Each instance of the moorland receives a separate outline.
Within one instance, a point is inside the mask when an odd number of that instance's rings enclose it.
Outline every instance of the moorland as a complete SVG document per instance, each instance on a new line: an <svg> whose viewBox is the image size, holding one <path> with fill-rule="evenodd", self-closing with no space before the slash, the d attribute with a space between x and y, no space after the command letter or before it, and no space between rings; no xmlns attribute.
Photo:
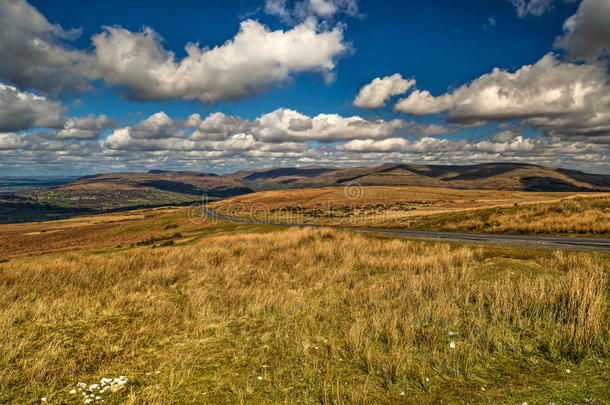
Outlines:
<svg viewBox="0 0 610 405"><path fill-rule="evenodd" d="M337 229L301 229L212 221L193 223L184 207L172 207L0 227L3 248L0 266L0 368L0 402L32 403L44 398L50 403L83 403L84 393L109 403L419 403L560 403L610 400L607 379L610 342L608 276L610 257L605 253L441 243L397 239ZM112 381L113 390L104 389L103 381Z"/></svg>

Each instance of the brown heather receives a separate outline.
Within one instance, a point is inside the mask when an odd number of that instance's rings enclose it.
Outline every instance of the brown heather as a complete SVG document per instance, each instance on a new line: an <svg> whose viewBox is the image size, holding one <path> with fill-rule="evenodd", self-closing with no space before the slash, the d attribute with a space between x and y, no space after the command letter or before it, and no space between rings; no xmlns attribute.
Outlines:
<svg viewBox="0 0 610 405"><path fill-rule="evenodd" d="M532 396L549 400L566 395L565 388L583 384L573 395L595 395L608 400L608 386L601 376L608 371L609 344L607 258L596 254L555 253L532 260L489 258L483 249L375 238L340 230L289 229L270 233L212 236L190 245L153 249L146 247L101 254L83 251L16 259L0 265L0 402L35 403L44 395L50 403L77 401L68 392L78 381L93 382L107 375L127 375L131 382L126 393L106 398L106 403L349 403L520 402ZM558 390L547 392L540 383L544 375L545 384Z"/></svg>

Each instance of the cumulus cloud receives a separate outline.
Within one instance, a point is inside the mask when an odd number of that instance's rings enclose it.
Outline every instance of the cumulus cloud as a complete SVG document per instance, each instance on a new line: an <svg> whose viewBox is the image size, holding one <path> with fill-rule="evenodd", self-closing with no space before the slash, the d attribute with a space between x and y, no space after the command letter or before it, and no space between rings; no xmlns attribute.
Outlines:
<svg viewBox="0 0 610 405"><path fill-rule="evenodd" d="M403 79L401 75L397 73L391 76L387 76L382 78L376 78L370 83L362 87L359 92L353 103L356 107L368 109L374 109L384 107L387 100L392 96L405 93L407 90L415 84L415 80L409 80Z"/></svg>
<svg viewBox="0 0 610 405"><path fill-rule="evenodd" d="M252 130L260 139L270 142L276 142L288 140L330 142L335 142L348 139L379 138L385 138L393 136L398 132L404 129L406 125L404 121L398 119L387 121L379 119L367 120L358 116L346 117L335 114L320 114L311 118L293 110L281 108L263 115L254 121Z"/></svg>
<svg viewBox="0 0 610 405"><path fill-rule="evenodd" d="M601 64L577 64L561 62L552 54L548 54L534 64L524 66L513 73L498 68L453 91L434 97L427 91L413 91L409 96L398 101L394 107L395 111L417 115L437 114L448 110L447 122L462 124L472 124L481 122L521 120L548 133L558 135L608 134L610 130L610 87L605 66Z"/></svg>
<svg viewBox="0 0 610 405"><path fill-rule="evenodd" d="M0 133L0 150L13 150L22 148L28 145L24 139L18 135L14 133Z"/></svg>
<svg viewBox="0 0 610 405"><path fill-rule="evenodd" d="M344 14L350 16L356 16L359 14L358 5L356 0L309 0L297 1L291 6L288 5L286 0L265 0L265 13L278 16L285 22L291 24L313 18L329 19L334 17L337 14Z"/></svg>
<svg viewBox="0 0 610 405"><path fill-rule="evenodd" d="M74 90L81 91L89 88L89 76L93 71L90 65L90 58L84 53L70 48L66 42L79 36L80 30L65 30L60 26L49 23L45 17L24 0L0 0L0 62L0 78L25 88L36 89L49 94L55 94L67 90Z"/></svg>
<svg viewBox="0 0 610 405"><path fill-rule="evenodd" d="M211 114L203 120L199 114L190 115L185 121L172 119L163 112L157 113L134 125L118 129L106 139L107 144L115 148L119 145L136 144L144 147L165 148L172 144L171 148L187 149L192 148L209 148L215 145L228 145L247 144L253 147L266 147L271 148L271 144L301 143L311 141L330 143L355 139L381 139L399 135L409 129L414 133L420 134L428 130L435 131L437 128L414 123L412 124L399 119L388 121L379 119L367 120L358 116L344 117L337 114L320 114L314 117L310 117L293 110L280 108L269 113L264 114L252 121L218 112ZM138 139L147 141L138 142Z"/></svg>
<svg viewBox="0 0 610 405"><path fill-rule="evenodd" d="M251 20L243 21L237 34L222 45L210 48L192 42L185 46L187 56L177 61L175 54L162 46L160 36L150 27L138 32L132 32L120 27L105 27L102 32L92 37L93 52L71 49L66 41L81 34L78 30L67 31L48 22L46 18L24 0L0 0L0 60L11 63L0 63L0 78L26 88L36 89L51 94L58 94L64 91L81 91L89 88L91 80L102 79L109 85L119 86L130 100L165 100L174 98L193 99L208 103L237 100L253 96L274 86L283 84L298 72L318 72L328 81L332 81L336 60L349 48L343 41L343 29L341 25L329 30L311 18L286 31L280 30L272 31L258 22ZM308 3L317 13L325 13L325 0L319 0ZM338 9L351 9L339 1L327 3Z"/></svg>
<svg viewBox="0 0 610 405"><path fill-rule="evenodd" d="M55 170L97 172L102 171L147 170L153 168L179 168L201 171L229 172L250 167L310 165L377 165L383 162L403 162L443 164L467 161L472 163L494 161L517 161L576 168L597 172L607 172L610 142L597 142L601 137L568 140L553 135L529 137L522 135L517 125L502 125L502 131L482 140L469 139L417 138L402 136L398 133L378 138L345 138L341 141L309 143L307 138L294 137L262 139L260 133L260 123L219 113L204 118L192 116L185 120L174 119L161 112L135 124L117 129L104 140L58 138L53 132L0 133L0 170L27 171ZM203 125L211 131L209 135L199 131L203 123L212 116L214 125ZM227 123L235 124L235 130L228 129ZM140 132L139 137L134 136L136 126ZM307 131L308 125L303 125L301 131ZM233 132L241 127L245 132ZM282 118L281 122L291 122Z"/></svg>
<svg viewBox="0 0 610 405"><path fill-rule="evenodd" d="M161 120L173 129L161 137L156 136L158 127L141 125L157 120L162 115L156 114L137 124L118 129L100 143L102 154L128 160L149 161L154 158L191 168L197 162L227 171L244 167L244 161L251 167L311 164L341 165L374 164L390 161L403 161L429 163L454 163L458 161L480 162L491 161L519 161L562 166L569 165L594 172L607 171L607 154L610 150L610 142L595 142L600 138L568 139L552 135L527 137L520 132L525 128L518 125L500 125L501 131L482 140L464 138L453 140L423 135L424 128L431 127L441 133L441 127L401 121L399 130L385 131L390 122L372 120L365 125L378 125L375 131L344 133L353 117L343 117L331 114L309 117L292 110L280 109L251 120L219 113L212 114L205 118L195 114L183 120L169 118ZM150 131L148 136L133 136L135 126ZM321 128L328 137L312 136L308 131ZM415 133L418 125L422 135L418 138L409 137ZM445 132L451 132L456 128L445 128ZM314 146L308 141L319 140ZM581 156L588 156L588 160L582 160Z"/></svg>
<svg viewBox="0 0 610 405"><path fill-rule="evenodd" d="M327 80L331 80L336 58L346 50L341 27L337 27L332 30L319 32L315 22L308 21L287 31L271 31L257 21L248 20L241 23L239 32L232 40L211 49L201 48L194 43L186 45L187 56L179 61L175 61L175 55L161 46L159 37L151 28L145 28L142 32L134 33L119 27L105 27L104 32L92 38L95 48L95 61L103 78L110 84L126 86L129 97L138 100L161 100L175 98L196 99L206 103L221 101L232 101L250 97L288 79L292 73L308 71L320 72Z"/></svg>
<svg viewBox="0 0 610 405"><path fill-rule="evenodd" d="M210 140L221 140L226 139L231 135L237 133L242 133L248 131L251 126L251 122L240 117L227 115L221 112L216 112L211 114L204 119L198 114L193 114L189 116L185 124L185 128L195 128L195 131L190 136L192 139L199 140L205 139Z"/></svg>
<svg viewBox="0 0 610 405"><path fill-rule="evenodd" d="M96 116L91 113L86 116L80 117L70 117L66 119L64 126L61 130L57 131L57 138L82 139L87 139L91 140L100 138L105 130L113 128L116 126L116 121L104 115Z"/></svg>
<svg viewBox="0 0 610 405"><path fill-rule="evenodd" d="M13 86L0 83L0 131L18 131L33 128L58 128L63 126L64 119L63 116L67 109L58 102L49 99L29 92L23 92Z"/></svg>
<svg viewBox="0 0 610 405"><path fill-rule="evenodd" d="M610 54L610 2L606 0L583 0L575 14L566 20L563 27L564 35L557 38L554 47L566 50L569 56L573 60L580 60L591 61L595 60L600 56Z"/></svg>

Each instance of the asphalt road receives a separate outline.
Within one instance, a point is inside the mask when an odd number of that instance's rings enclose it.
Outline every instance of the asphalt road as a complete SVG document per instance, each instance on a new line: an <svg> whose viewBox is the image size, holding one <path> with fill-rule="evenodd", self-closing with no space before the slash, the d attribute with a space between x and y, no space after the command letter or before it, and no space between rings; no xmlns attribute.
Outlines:
<svg viewBox="0 0 610 405"><path fill-rule="evenodd" d="M343 227L340 229L345 229L363 232L369 232L416 239L491 244L535 247L559 249L568 249L587 250L610 251L610 238L559 237L545 236L532 236L489 234L479 234L454 232L409 230L376 228ZM212 210L202 210L203 214L211 217L233 222L285 226L321 228L319 225L284 223L269 222L250 220L225 216Z"/></svg>

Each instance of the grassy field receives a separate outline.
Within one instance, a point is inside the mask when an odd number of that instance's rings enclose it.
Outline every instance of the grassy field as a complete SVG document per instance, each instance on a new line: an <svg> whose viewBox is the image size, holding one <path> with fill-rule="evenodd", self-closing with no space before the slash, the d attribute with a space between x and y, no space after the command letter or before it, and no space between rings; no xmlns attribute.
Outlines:
<svg viewBox="0 0 610 405"><path fill-rule="evenodd" d="M5 247L0 276L0 403L82 403L188 403L497 403L560 404L610 400L610 339L608 274L610 257L601 253L555 252L548 250L420 242L328 229L314 230L205 222L189 221L184 208L167 208L54 222L0 227L5 242L19 232L24 249L13 256ZM50 232L58 238L43 250L26 240Z"/></svg>
<svg viewBox="0 0 610 405"><path fill-rule="evenodd" d="M342 187L300 190L268 191L236 197L210 204L219 212L238 217L278 222L319 224L333 226L348 226L470 232L555 235L576 236L608 236L610 232L610 193L567 193L440 189L424 187L392 187L388 186L352 187Z"/></svg>

